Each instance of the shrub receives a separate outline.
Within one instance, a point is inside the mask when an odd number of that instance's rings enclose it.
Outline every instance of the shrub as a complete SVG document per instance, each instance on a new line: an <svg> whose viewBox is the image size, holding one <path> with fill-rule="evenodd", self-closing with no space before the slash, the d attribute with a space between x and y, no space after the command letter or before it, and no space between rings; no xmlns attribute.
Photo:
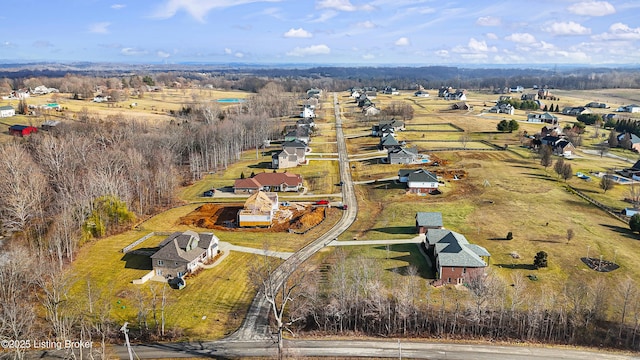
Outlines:
<svg viewBox="0 0 640 360"><path fill-rule="evenodd" d="M507 240L511 240L513 239L513 235L511 231L510 230L507 234L506 238Z"/></svg>

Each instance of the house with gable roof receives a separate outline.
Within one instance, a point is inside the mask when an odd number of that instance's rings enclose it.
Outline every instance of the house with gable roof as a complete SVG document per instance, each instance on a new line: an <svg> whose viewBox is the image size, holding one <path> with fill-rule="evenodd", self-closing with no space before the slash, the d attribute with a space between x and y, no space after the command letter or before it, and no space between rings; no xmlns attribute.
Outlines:
<svg viewBox="0 0 640 360"><path fill-rule="evenodd" d="M190 230L183 232L176 232L170 235L160 243L159 248L151 257L153 270L157 276L161 276L167 279L177 278L181 278L188 274L193 272L208 260L213 258L217 254L219 242L219 238L212 233L197 233Z"/></svg>
<svg viewBox="0 0 640 360"><path fill-rule="evenodd" d="M423 169L400 169L398 173L399 182L407 184L407 193L410 193L420 195L424 195L432 193L438 189L439 183L435 174Z"/></svg>
<svg viewBox="0 0 640 360"><path fill-rule="evenodd" d="M389 149L387 155L387 163L392 164L411 164L416 162L419 157L417 147L410 148L401 146L395 148Z"/></svg>
<svg viewBox="0 0 640 360"><path fill-rule="evenodd" d="M286 133L284 137L285 142L291 141L295 141L297 140L306 144L310 143L311 131L310 127L304 126L295 126L295 128Z"/></svg>
<svg viewBox="0 0 640 360"><path fill-rule="evenodd" d="M387 150L400 146L400 144L395 138L392 134L388 134L381 138L378 147L380 150L385 149Z"/></svg>
<svg viewBox="0 0 640 360"><path fill-rule="evenodd" d="M0 118L8 117L12 117L15 116L15 110L12 106L8 105L6 106L0 106Z"/></svg>
<svg viewBox="0 0 640 360"><path fill-rule="evenodd" d="M303 184L302 175L285 172L281 173L273 172L263 172L249 178L235 180L234 187L234 193L238 194L245 193L254 193L260 191L295 192L299 191Z"/></svg>
<svg viewBox="0 0 640 360"><path fill-rule="evenodd" d="M542 123L546 123L554 125L558 125L558 120L557 116L553 115L548 112L546 112L542 114L535 113L531 113L527 114L527 122Z"/></svg>
<svg viewBox="0 0 640 360"><path fill-rule="evenodd" d="M443 229L443 223L442 214L439 212L417 212L415 217L418 234L425 234L432 229Z"/></svg>
<svg viewBox="0 0 640 360"><path fill-rule="evenodd" d="M282 143L283 150L277 152L272 155L272 162L271 167L274 169L279 169L295 167L301 164L306 164L306 153L308 148L306 144L300 141L295 140Z"/></svg>
<svg viewBox="0 0 640 360"><path fill-rule="evenodd" d="M442 228L444 229L430 229L426 232L425 241L425 245L427 252L435 258L435 267L439 278L443 283L456 284L462 284L468 279L479 276L483 276L484 270L488 265L488 262L483 259L483 257L489 258L490 254L486 249L478 245L470 244L463 234Z"/></svg>
<svg viewBox="0 0 640 360"><path fill-rule="evenodd" d="M242 210L240 209L237 214L237 223L239 227L270 227L274 218L274 214L278 209L278 194L270 192L258 191L246 200Z"/></svg>

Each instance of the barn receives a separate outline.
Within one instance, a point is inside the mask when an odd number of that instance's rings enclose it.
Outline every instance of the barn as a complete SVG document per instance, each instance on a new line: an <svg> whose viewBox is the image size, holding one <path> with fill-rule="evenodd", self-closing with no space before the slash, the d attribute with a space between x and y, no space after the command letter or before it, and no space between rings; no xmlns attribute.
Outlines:
<svg viewBox="0 0 640 360"><path fill-rule="evenodd" d="M9 127L9 132L11 135L18 136L26 136L31 134L32 133L37 132L37 128L32 126L22 125L13 125Z"/></svg>

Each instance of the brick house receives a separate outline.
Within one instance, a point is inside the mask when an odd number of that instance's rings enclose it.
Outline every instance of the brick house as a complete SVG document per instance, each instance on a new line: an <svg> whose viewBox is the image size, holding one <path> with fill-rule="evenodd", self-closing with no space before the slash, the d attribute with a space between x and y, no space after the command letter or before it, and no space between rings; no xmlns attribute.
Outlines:
<svg viewBox="0 0 640 360"><path fill-rule="evenodd" d="M234 187L234 193L238 194L245 193L253 193L261 190L264 191L289 192L298 192L303 186L302 175L286 172L280 173L266 172L264 173L260 173L250 178L240 179L235 180Z"/></svg>
<svg viewBox="0 0 640 360"><path fill-rule="evenodd" d="M419 234L425 234L431 229L443 229L443 223L442 214L439 212L417 212L415 217L416 223L416 227Z"/></svg>
<svg viewBox="0 0 640 360"><path fill-rule="evenodd" d="M462 284L467 279L478 276L484 275L484 270L489 264L482 257L490 258L490 254L486 249L478 245L470 244L467 239L463 235L453 231L445 229L429 229L426 234L425 241L425 246L429 254L435 258L435 267L438 277L442 283L457 284Z"/></svg>

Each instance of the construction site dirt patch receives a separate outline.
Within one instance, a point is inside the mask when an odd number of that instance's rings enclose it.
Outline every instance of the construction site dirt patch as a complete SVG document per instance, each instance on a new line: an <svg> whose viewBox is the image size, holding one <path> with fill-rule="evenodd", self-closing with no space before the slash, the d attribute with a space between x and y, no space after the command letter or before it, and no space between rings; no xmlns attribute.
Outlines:
<svg viewBox="0 0 640 360"><path fill-rule="evenodd" d="M197 208L186 216L180 218L179 223L182 225L195 226L203 228L230 231L284 232L288 232L290 228L296 232L304 232L316 226L324 220L326 207L316 207L309 205L294 205L281 209L290 212L291 216L280 220L281 221L274 220L271 227L267 228L237 228L237 212L243 208L243 204L233 204L205 204Z"/></svg>

